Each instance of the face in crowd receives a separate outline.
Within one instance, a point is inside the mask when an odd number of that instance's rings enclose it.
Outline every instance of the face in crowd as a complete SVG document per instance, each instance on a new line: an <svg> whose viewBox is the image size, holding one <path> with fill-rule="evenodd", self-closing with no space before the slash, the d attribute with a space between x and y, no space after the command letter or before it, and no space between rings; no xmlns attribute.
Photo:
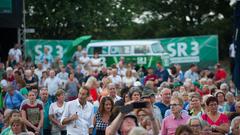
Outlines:
<svg viewBox="0 0 240 135"><path fill-rule="evenodd" d="M116 90L116 88L114 84L109 84L108 89L110 97L115 97L117 93Z"/></svg>
<svg viewBox="0 0 240 135"><path fill-rule="evenodd" d="M89 96L89 92L86 88L82 88L79 92L78 97L80 103L85 103L87 99Z"/></svg>
<svg viewBox="0 0 240 135"><path fill-rule="evenodd" d="M169 104L171 99L171 90L166 88L164 89L163 90L161 96L162 94L162 98L163 102Z"/></svg>

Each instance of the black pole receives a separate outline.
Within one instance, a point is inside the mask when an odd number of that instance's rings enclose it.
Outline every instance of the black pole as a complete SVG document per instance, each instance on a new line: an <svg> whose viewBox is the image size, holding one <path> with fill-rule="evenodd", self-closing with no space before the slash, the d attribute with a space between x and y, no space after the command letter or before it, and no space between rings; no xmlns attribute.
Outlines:
<svg viewBox="0 0 240 135"><path fill-rule="evenodd" d="M240 1L237 1L236 6L235 4L234 19L234 26L235 30L234 37L234 43L236 52L235 61L234 71L233 78L234 83L237 89L236 94L239 95L240 93L240 65Z"/></svg>

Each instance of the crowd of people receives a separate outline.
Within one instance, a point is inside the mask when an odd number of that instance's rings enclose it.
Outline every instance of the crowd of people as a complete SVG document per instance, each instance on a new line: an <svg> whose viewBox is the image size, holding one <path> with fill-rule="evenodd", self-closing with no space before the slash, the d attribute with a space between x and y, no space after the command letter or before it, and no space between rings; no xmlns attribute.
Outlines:
<svg viewBox="0 0 240 135"><path fill-rule="evenodd" d="M8 62L4 63L0 63L0 111L0 123L1 135L110 135L213 135L226 135L224 134L236 135L240 135L240 102L236 90L232 81L228 80L229 75L220 63L216 64L214 70L206 69L199 69L197 65L193 64L185 71L181 70L181 65L175 64L168 68L163 67L160 62L156 63L156 67L146 67L132 63L126 63L123 58L116 64L106 68L96 52L93 58L89 58L86 51L79 46L73 56L72 60L65 65L59 57L53 57L46 46L44 51L35 64L30 58L23 59L21 51L16 44L9 52Z"/></svg>

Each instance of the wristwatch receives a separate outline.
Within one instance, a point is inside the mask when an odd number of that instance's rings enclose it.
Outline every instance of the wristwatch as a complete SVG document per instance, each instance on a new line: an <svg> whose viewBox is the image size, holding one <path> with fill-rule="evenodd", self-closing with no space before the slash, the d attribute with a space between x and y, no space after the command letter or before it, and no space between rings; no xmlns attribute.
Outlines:
<svg viewBox="0 0 240 135"><path fill-rule="evenodd" d="M214 133L216 130L216 126L214 125L212 125L211 128Z"/></svg>

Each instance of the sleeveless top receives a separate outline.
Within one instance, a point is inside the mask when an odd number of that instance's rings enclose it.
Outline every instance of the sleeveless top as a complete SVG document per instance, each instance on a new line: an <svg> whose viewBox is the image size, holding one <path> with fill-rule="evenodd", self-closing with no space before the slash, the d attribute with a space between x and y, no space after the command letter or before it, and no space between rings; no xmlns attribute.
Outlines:
<svg viewBox="0 0 240 135"><path fill-rule="evenodd" d="M101 118L101 114L98 112L97 111L96 118L96 126L95 124L96 131L96 135L105 135L105 131L108 125L108 123L103 122Z"/></svg>

